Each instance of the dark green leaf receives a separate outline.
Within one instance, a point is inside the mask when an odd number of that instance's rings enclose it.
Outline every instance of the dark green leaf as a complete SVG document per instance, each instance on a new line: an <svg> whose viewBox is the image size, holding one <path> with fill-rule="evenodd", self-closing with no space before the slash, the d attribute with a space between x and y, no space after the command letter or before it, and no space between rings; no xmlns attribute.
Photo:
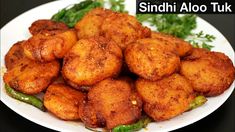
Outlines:
<svg viewBox="0 0 235 132"><path fill-rule="evenodd" d="M78 21L82 19L84 15L92 9L96 8L97 7L102 7L103 5L104 4L100 1L100 2L97 1L87 0L82 2L81 2L77 4L75 4L70 8L65 8L61 10L57 13L53 15L51 19L55 21L63 22L64 23L68 26L70 27L74 27L74 26Z"/></svg>

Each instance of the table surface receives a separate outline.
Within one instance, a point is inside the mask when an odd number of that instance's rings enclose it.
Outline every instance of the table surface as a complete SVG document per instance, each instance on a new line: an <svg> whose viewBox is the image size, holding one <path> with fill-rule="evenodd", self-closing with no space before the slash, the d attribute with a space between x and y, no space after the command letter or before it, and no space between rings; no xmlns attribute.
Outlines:
<svg viewBox="0 0 235 132"><path fill-rule="evenodd" d="M211 114L205 118L197 122L182 128L175 131L179 132L187 132L191 131L210 132L235 132L235 92L234 92L225 103L221 107ZM54 131L34 123L22 117L14 112L1 102L0 103L0 132L6 132L10 131L11 132L18 131L16 132L38 131L49 132ZM1 6L0 10L1 16L0 23L2 28L4 25L15 17L28 10L39 5L52 1L53 0L1 0ZM206 20L217 28L229 41L232 45L233 48L235 48L235 14L226 15L210 14L200 15L199 16Z"/></svg>

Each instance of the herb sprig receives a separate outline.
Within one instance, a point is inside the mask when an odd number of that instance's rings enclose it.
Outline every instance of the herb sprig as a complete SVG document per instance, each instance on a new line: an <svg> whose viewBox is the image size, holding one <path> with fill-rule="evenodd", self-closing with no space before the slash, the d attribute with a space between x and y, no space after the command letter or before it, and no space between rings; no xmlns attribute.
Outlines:
<svg viewBox="0 0 235 132"><path fill-rule="evenodd" d="M161 32L185 39L195 47L200 48L204 48L210 50L215 46L213 46L207 43L209 43L215 40L215 36L208 34L204 34L203 30L198 33L192 33L192 30L196 28L196 15L185 15L181 16L177 14L137 14L136 17L140 22L149 22L151 26L153 26L157 28L157 31Z"/></svg>
<svg viewBox="0 0 235 132"><path fill-rule="evenodd" d="M103 5L103 3L101 2L90 0L86 0L76 4L75 4L70 8L64 8L52 16L51 20L62 22L66 24L66 25L70 27L74 27L77 22L82 19L84 15L92 9L96 8L97 7L102 7Z"/></svg>
<svg viewBox="0 0 235 132"><path fill-rule="evenodd" d="M183 38L183 39L190 35L192 30L196 28L196 15L188 14L181 16L177 14L137 14L137 19L141 22L149 22L151 25L152 26L156 27L159 32L163 32L164 33L173 35L177 37Z"/></svg>
<svg viewBox="0 0 235 132"><path fill-rule="evenodd" d="M110 9L114 11L121 12L127 12L125 9L125 2L124 4L125 0L108 0L109 4L110 2L111 8Z"/></svg>
<svg viewBox="0 0 235 132"><path fill-rule="evenodd" d="M215 36L208 34L206 34L202 31L198 32L200 33L193 34L189 36L186 40L194 46L194 47L199 48L204 48L210 50L214 47L215 46L213 46L209 44L207 44L215 40Z"/></svg>

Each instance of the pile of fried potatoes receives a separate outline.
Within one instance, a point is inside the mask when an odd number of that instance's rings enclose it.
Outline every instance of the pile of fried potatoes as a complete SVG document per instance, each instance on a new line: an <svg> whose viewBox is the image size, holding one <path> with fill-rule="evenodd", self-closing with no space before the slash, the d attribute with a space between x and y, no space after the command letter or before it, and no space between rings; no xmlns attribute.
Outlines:
<svg viewBox="0 0 235 132"><path fill-rule="evenodd" d="M157 32L153 32L148 28L141 25L134 16L101 8L96 8L87 13L82 20L78 22L74 28L68 28L65 24L48 20L37 20L28 28L32 36L27 40L19 41L11 47L5 57L5 63L8 71L4 74L4 82L14 89L26 94L37 94L41 92L46 92L43 99L44 104L48 111L57 117L64 120L81 120L87 127L102 127L110 129L123 124L131 124L139 120L142 115L146 114L155 121L167 120L176 116L188 110L190 104L197 95L212 96L216 96L222 94L225 90L229 88L235 77L235 69L232 62L225 54L204 49L198 48L194 48L187 42L179 38Z"/></svg>

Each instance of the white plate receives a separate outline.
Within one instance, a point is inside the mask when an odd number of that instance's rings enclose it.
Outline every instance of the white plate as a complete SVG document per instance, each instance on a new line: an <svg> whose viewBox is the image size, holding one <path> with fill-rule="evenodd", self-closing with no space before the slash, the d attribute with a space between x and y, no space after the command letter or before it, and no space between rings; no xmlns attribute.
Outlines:
<svg viewBox="0 0 235 132"><path fill-rule="evenodd" d="M31 23L38 19L44 19L49 18L59 10L73 3L78 3L80 0L63 0L52 2L39 6L24 13L14 19L4 26L1 30L1 67L4 67L4 57L9 49L15 42L29 38L30 35L28 31L28 27L32 24ZM55 130L72 132L76 131L80 131L84 132L88 131L81 122L66 121L60 120L53 116L47 112L42 112L36 108L29 105L16 100L12 98L7 95L4 89L4 85L1 76L1 101L17 113L31 121L41 125ZM155 131L159 132L164 131L169 131L177 129L193 123L207 116L214 111L220 107L228 98L232 92L234 88L234 81L230 88L223 93L222 95L214 97L208 98L208 102L203 106L189 112L186 112L179 116L170 120L161 122L153 123L149 124L147 128L148 131ZM197 26L196 32L203 30L206 33L212 34L216 36L216 40L211 44L215 46L213 49L215 51L219 51L225 53L234 62L234 52L231 46L224 36L214 27L204 20L198 17L197 22L198 28ZM134 1L128 0L126 2L126 7L131 15L135 13L135 5Z"/></svg>

